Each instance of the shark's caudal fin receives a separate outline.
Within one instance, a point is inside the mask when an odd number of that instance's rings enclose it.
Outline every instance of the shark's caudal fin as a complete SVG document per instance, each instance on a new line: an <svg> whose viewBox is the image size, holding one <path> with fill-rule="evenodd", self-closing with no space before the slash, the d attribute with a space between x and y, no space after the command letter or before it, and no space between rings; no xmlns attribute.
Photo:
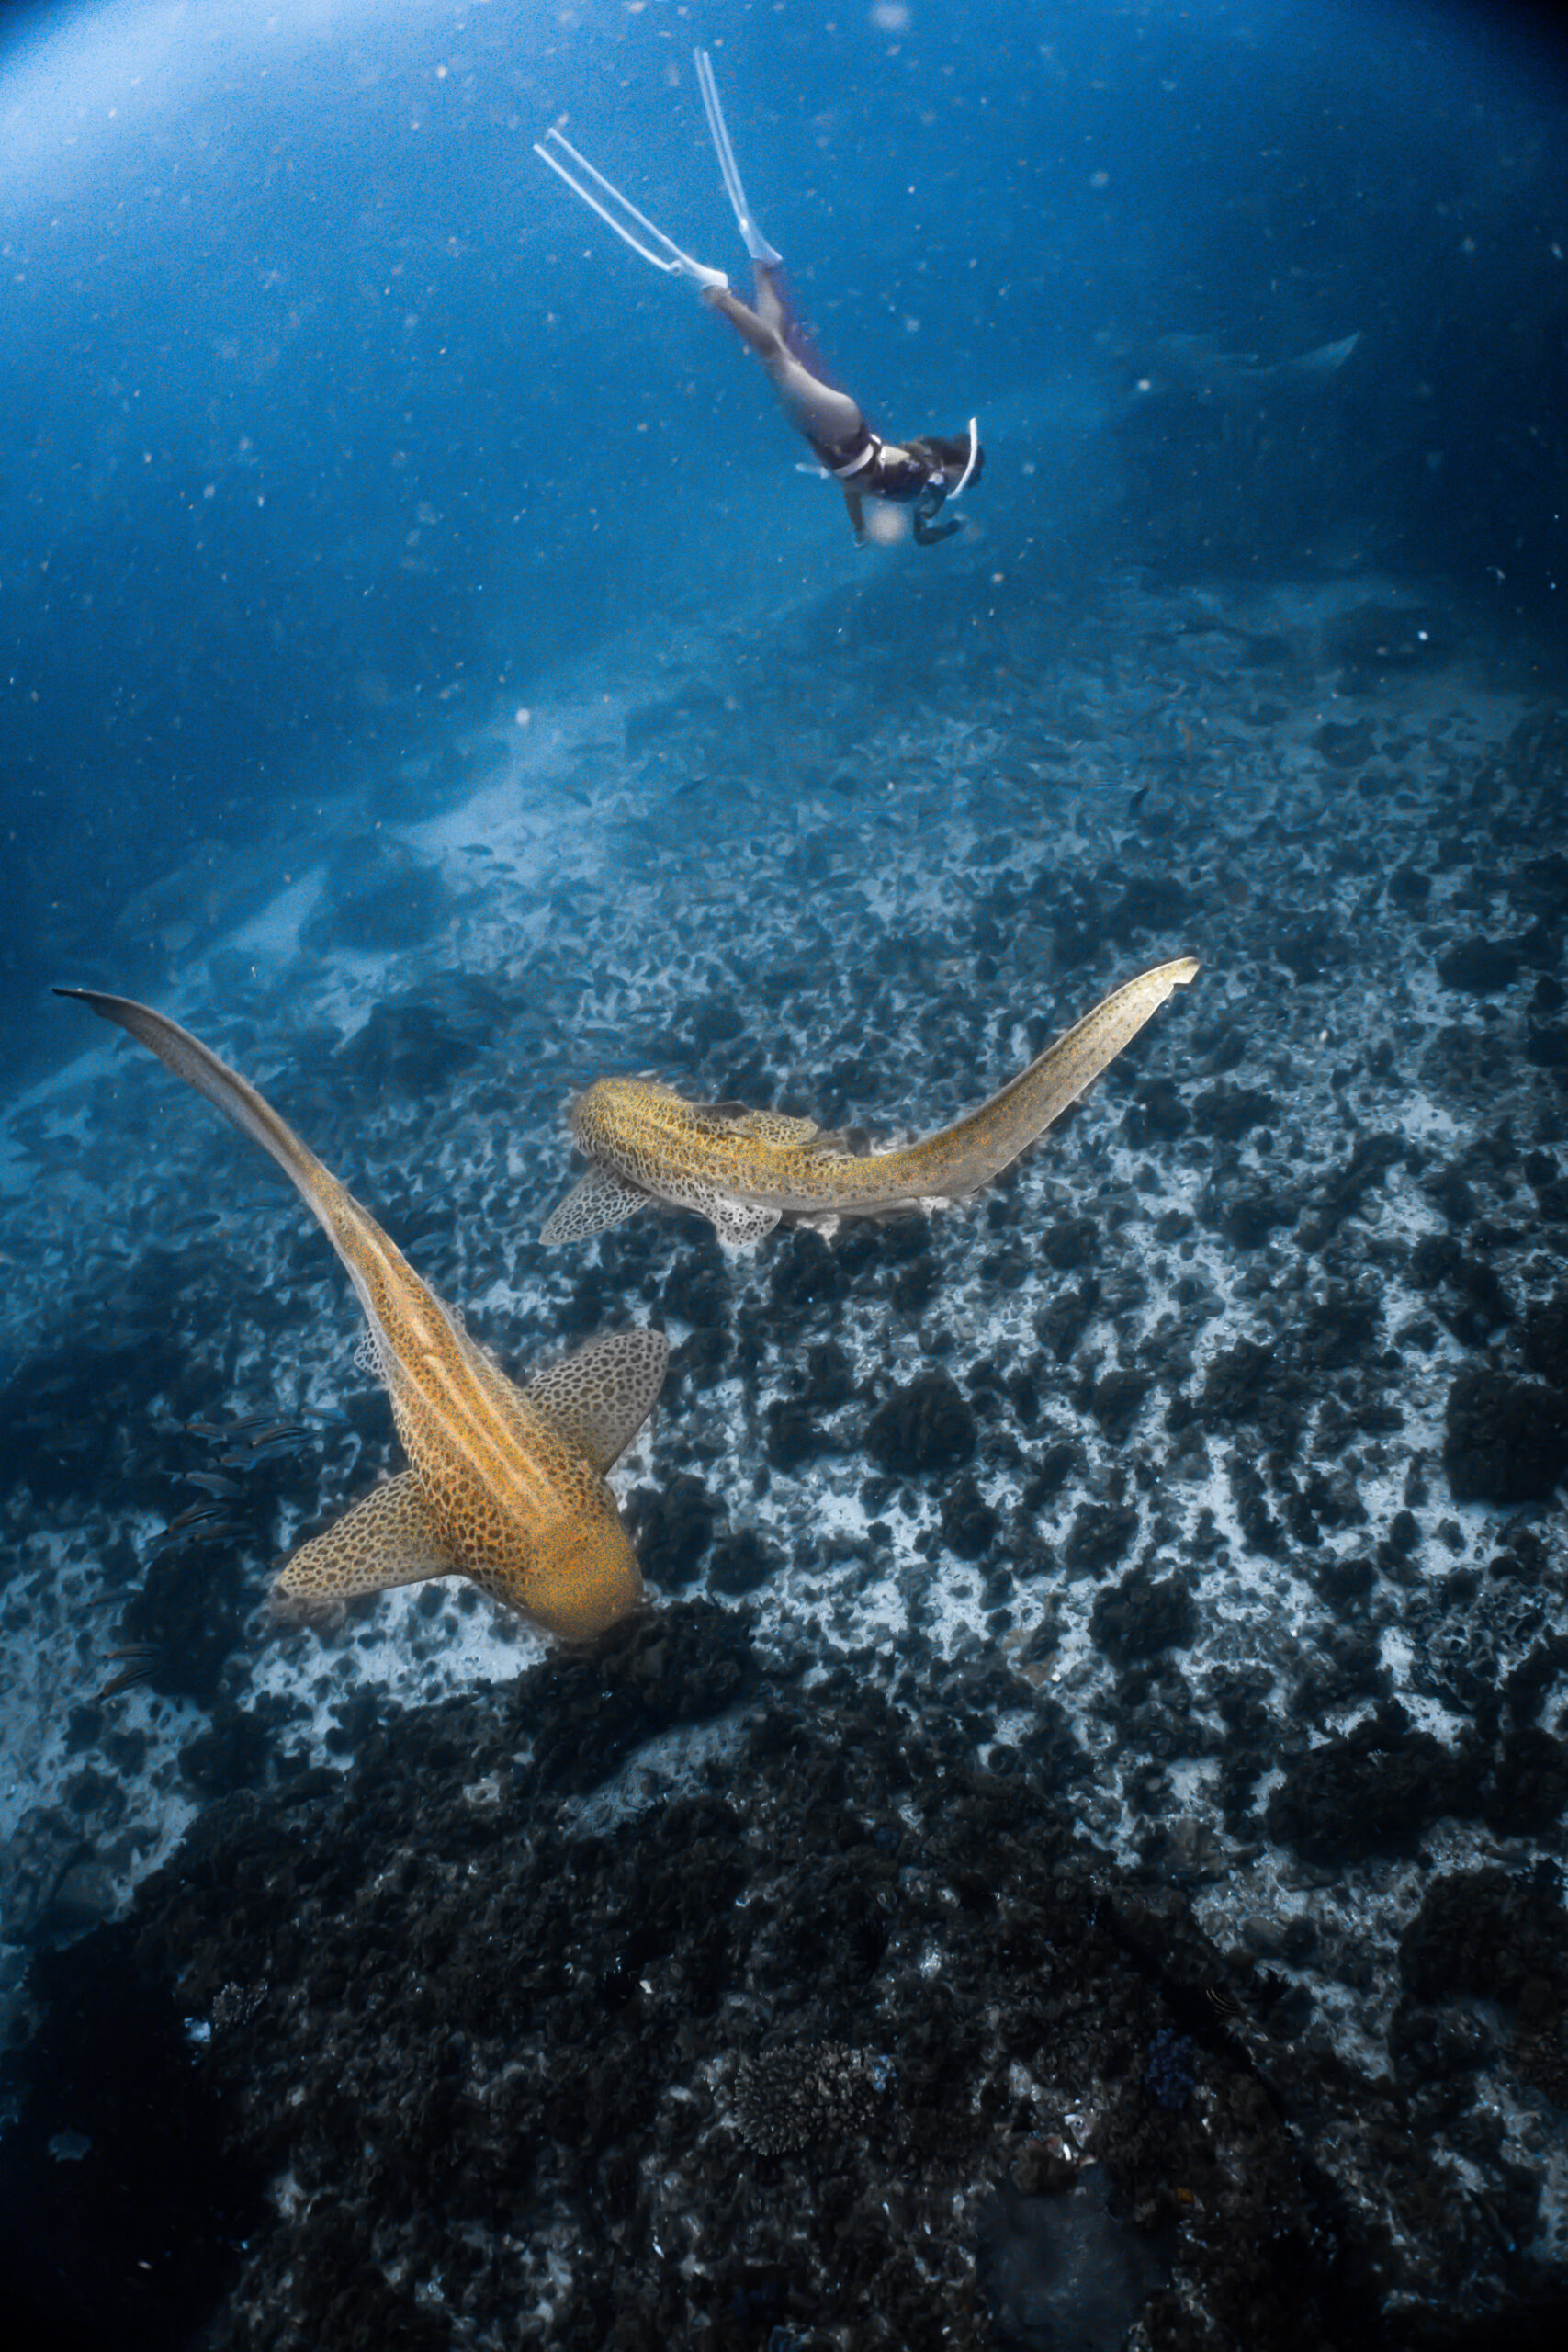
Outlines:
<svg viewBox="0 0 1568 2352"><path fill-rule="evenodd" d="M1200 968L1197 958L1185 956L1151 968L1111 992L976 1109L914 1150L929 1162L930 1191L953 1199L965 1198L989 1182L1044 1131L1110 1066L1178 987L1189 984Z"/></svg>
<svg viewBox="0 0 1568 2352"><path fill-rule="evenodd" d="M168 1018L139 1001L91 990L55 988L54 994L85 1002L96 1014L134 1036L273 1158L285 1170L320 1216L321 1191L342 1192L336 1182L263 1097L198 1039Z"/></svg>

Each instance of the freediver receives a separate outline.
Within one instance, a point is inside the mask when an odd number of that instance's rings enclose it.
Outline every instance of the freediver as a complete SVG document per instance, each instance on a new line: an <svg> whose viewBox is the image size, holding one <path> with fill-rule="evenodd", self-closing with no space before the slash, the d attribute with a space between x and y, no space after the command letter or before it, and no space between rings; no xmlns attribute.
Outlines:
<svg viewBox="0 0 1568 2352"><path fill-rule="evenodd" d="M961 518L934 521L943 504L955 502L984 467L976 418L960 436L924 435L901 444L886 441L869 425L853 397L827 382L783 282L781 255L761 233L746 200L706 51L694 51L698 81L727 194L752 265L754 297L749 305L730 289L726 273L702 266L678 247L552 127L533 150L632 251L661 271L678 273L696 285L705 302L726 317L761 364L787 420L808 442L822 469L841 488L857 545L864 545L863 507L867 498L911 507L914 537L922 547L936 544L962 528Z"/></svg>

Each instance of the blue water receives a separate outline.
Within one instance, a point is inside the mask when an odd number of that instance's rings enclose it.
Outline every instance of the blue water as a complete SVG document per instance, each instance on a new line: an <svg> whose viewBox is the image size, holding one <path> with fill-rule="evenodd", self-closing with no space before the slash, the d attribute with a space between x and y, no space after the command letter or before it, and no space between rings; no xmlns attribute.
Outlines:
<svg viewBox="0 0 1568 2352"><path fill-rule="evenodd" d="M575 11L564 28L531 7L340 6L293 14L208 6L176 27L138 7L32 12L14 20L6 62L6 332L0 356L0 567L11 854L2 882L11 1054L38 1042L37 984L64 967L85 972L107 908L197 841L340 789L383 752L538 683L634 611L767 604L850 571L830 497L806 487L760 374L682 287L639 266L536 165L529 142L554 121L700 255L739 273L740 258L706 142L687 49L710 39L758 214L781 249L829 364L886 431L960 430L970 413L1022 404L1027 471L994 469L983 505L1000 564L1043 539L1055 561L1092 565L1115 490L1108 411L1149 339L1175 332L1275 359L1359 330L1367 340L1335 399L1336 498L1412 570L1440 563L1510 609L1554 609L1561 451L1551 384L1561 356L1561 119L1543 38L1504 10L1162 6L865 10Z"/></svg>
<svg viewBox="0 0 1568 2352"><path fill-rule="evenodd" d="M1558 1871L1567 1769L1568 610L1568 69L1550 13L1432 0L668 6L126 0L0 17L0 2017L21 2055L0 2087L0 2169L30 2176L0 2249L66 2343L93 2341L134 2289L136 2344L334 2345L336 2272L389 2277L353 2313L389 2342L727 2344L1033 2340L1145 2304L1162 2352L1205 2341L1527 2345L1568 2277L1568 1933ZM616 1476L658 1613L604 1663L542 1649L455 1580L367 1603L340 1631L270 1644L262 1600L277 1554L399 1464L336 1262L252 1147L52 984L147 999L253 1079L519 1374L628 1322L669 1328L673 1366L655 1423ZM721 1252L700 1217L657 1215L558 1253L538 1231L576 1175L562 1104L607 1069L904 1139L955 1117L1132 972L1190 952L1202 968L1040 1153L982 1201L935 1217ZM842 504L729 327L581 207L532 152L553 125L695 259L749 283L693 73L708 46L742 175L823 365L888 440L977 429L987 459L943 544L854 543ZM360 2107L335 2158L289 2118L288 2073L341 2060ZM152 2109L167 2117L145 2199L172 2212L151 2288L140 2205L96 2241ZM761 2067L849 2156L738 2115L746 2061ZM411 1889L434 1907L408 2014L389 1910ZM199 2221L206 2133L244 2109L215 2221ZM595 2121L581 2144L545 2094L558 2060ZM679 1890L681 1840L701 1841L716 1916ZM1040 2204L1085 2148L1105 2169L1077 2199ZM416 2101L378 2055L393 2011ZM447 2018L441 1938L464 1952ZM513 1870L547 1925L507 1910Z"/></svg>

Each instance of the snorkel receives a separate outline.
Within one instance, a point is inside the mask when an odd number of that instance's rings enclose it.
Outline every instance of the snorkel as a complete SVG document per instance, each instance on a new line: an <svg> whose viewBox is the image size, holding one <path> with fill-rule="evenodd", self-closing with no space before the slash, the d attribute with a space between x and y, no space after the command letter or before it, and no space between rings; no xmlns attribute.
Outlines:
<svg viewBox="0 0 1568 2352"><path fill-rule="evenodd" d="M948 495L950 501L956 502L963 494L976 469L980 452L977 430L977 417L972 416L968 426L969 448L967 460L956 486Z"/></svg>

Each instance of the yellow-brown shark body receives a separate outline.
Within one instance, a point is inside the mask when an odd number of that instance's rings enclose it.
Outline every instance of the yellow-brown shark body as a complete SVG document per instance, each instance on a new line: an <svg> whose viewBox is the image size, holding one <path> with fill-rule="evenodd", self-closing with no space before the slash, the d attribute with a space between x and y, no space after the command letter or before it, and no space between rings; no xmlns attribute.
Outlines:
<svg viewBox="0 0 1568 2352"><path fill-rule="evenodd" d="M694 1210L711 1220L725 1242L754 1242L784 1217L820 1223L844 1216L886 1215L937 1200L963 1200L985 1186L1021 1155L1118 1055L1178 986L1191 981L1198 961L1184 956L1153 968L1114 990L1019 1074L956 1124L905 1148L866 1155L846 1149L843 1136L800 1119L731 1104L692 1104L651 1079L600 1079L573 1102L569 1116L574 1140L592 1164L543 1227L546 1243L570 1242L607 1229L654 1199Z"/></svg>
<svg viewBox="0 0 1568 2352"><path fill-rule="evenodd" d="M141 1041L267 1152L291 1179L344 1261L367 1319L369 1351L387 1389L410 1467L358 1501L333 1526L295 1551L275 1580L272 1600L281 1614L314 1616L355 1595L460 1572L546 1631L569 1640L589 1640L637 1607L643 1594L637 1562L604 1476L647 1419L663 1379L668 1346L663 1333L637 1329L599 1339L519 1390L412 1270L389 1238L256 1091L186 1031L151 1009L122 997L62 989Z"/></svg>

